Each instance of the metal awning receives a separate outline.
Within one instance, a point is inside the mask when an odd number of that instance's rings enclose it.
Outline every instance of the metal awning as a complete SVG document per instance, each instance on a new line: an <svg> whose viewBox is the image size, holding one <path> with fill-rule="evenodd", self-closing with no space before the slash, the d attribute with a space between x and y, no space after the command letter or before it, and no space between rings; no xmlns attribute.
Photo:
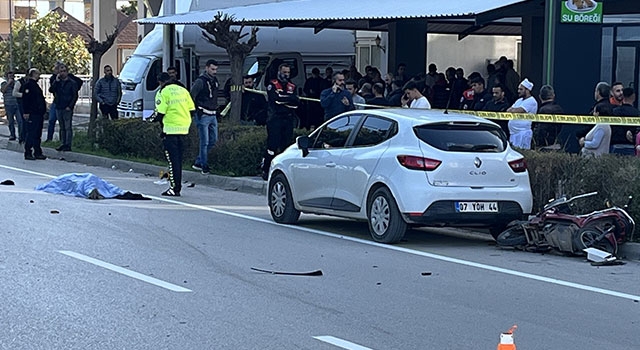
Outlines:
<svg viewBox="0 0 640 350"><path fill-rule="evenodd" d="M429 32L461 33L470 26L476 25L475 16L502 8L516 6L529 0L459 0L455 1L433 0L376 1L368 0L285 0L276 2L189 12L167 16L160 16L137 20L143 24L197 24L210 22L219 11L234 16L237 20L249 25L287 27L311 27L319 29L327 28L361 30L388 30L388 25L400 19L429 19ZM497 34L520 35L520 26L519 22L491 23L484 24L478 34Z"/></svg>

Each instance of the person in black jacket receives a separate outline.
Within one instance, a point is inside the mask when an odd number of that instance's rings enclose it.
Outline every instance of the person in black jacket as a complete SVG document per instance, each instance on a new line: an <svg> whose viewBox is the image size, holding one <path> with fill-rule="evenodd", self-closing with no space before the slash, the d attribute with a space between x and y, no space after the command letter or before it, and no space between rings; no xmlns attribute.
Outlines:
<svg viewBox="0 0 640 350"><path fill-rule="evenodd" d="M262 179L267 180L269 173L271 161L274 157L291 143L293 136L293 130L295 119L295 111L298 107L300 103L295 84L289 81L291 67L284 62L278 68L278 72L277 79L273 79L267 87L268 104L267 125L267 149L262 164Z"/></svg>
<svg viewBox="0 0 640 350"><path fill-rule="evenodd" d="M40 73L37 69L33 68L28 71L28 80L21 88L24 110L23 116L26 132L26 137L24 158L27 160L46 159L41 148L41 138L43 127L43 122L46 111L46 104L43 92L38 83Z"/></svg>
<svg viewBox="0 0 640 350"><path fill-rule="evenodd" d="M60 122L60 140L62 145L55 150L60 151L71 151L71 147L73 134L72 125L72 120L74 108L77 101L79 88L75 80L71 78L65 65L60 65L56 79L50 87L49 91L54 94L54 100L57 118Z"/></svg>
<svg viewBox="0 0 640 350"><path fill-rule="evenodd" d="M616 125L611 126L612 131L611 140L611 153L627 155L634 155L635 151L635 135L637 132L638 126ZM623 96L622 105L618 106L614 106L613 115L624 117L640 117L640 111L633 106L636 98L635 91L632 87L623 88Z"/></svg>
<svg viewBox="0 0 640 350"><path fill-rule="evenodd" d="M210 168L208 162L208 154L218 141L218 123L217 118L219 81L216 76L218 68L218 62L213 59L209 59L206 63L205 70L194 82L191 87L190 92L192 98L196 106L196 110L195 121L199 137L199 153L192 166L193 169L201 171L202 175L210 172Z"/></svg>
<svg viewBox="0 0 640 350"><path fill-rule="evenodd" d="M56 121L60 119L57 114L55 100L54 98L54 102L50 105L49 114L47 134L46 141L52 141L55 130ZM58 61L54 66L53 73L50 78L49 87L53 86L57 78L60 67L64 65L62 62ZM70 73L68 73L68 77L76 83L78 91L81 87L83 85L83 81L81 79ZM60 135L60 140L62 140L62 135Z"/></svg>
<svg viewBox="0 0 640 350"><path fill-rule="evenodd" d="M541 123L537 122L533 124L533 137L536 147L544 147L556 144L558 136L563 126L561 123ZM555 91L551 85L543 85L540 90L539 96L541 103L538 109L538 114L545 114L552 115L564 113L562 107L555 102ZM566 145L567 140L564 140L563 146Z"/></svg>

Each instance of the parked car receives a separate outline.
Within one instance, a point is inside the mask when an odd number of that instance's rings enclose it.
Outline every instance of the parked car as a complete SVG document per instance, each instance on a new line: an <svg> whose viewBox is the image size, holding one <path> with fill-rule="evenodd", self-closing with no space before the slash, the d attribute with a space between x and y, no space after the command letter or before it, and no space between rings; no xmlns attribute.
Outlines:
<svg viewBox="0 0 640 350"><path fill-rule="evenodd" d="M268 203L273 220L279 223L292 224L297 222L301 212L342 217L368 221L371 237L377 242L394 243L402 239L408 226L456 226L489 228L495 239L509 222L531 213L533 200L525 158L510 147L507 137L498 125L483 118L434 110L400 109L382 109L346 112L328 121L308 136L299 136L296 142L273 160L269 176Z"/></svg>

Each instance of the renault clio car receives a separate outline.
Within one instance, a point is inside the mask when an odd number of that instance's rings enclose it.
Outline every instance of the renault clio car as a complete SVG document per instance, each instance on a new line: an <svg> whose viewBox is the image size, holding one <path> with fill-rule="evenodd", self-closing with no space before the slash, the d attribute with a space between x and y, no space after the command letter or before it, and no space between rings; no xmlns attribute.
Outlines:
<svg viewBox="0 0 640 350"><path fill-rule="evenodd" d="M400 241L409 226L456 226L488 228L495 238L508 223L532 212L532 196L526 162L523 156L511 148L505 134L497 124L479 117L436 110L396 109L351 111L332 118L308 136L299 136L295 143L274 159L270 170L268 186L268 203L273 220L279 223L290 224L297 222L301 213L328 215L367 221L372 238L377 242L392 243Z"/></svg>

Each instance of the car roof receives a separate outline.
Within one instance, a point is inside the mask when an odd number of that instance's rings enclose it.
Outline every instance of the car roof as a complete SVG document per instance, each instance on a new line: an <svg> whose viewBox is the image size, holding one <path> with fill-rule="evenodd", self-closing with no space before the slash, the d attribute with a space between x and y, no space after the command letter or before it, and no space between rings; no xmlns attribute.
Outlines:
<svg viewBox="0 0 640 350"><path fill-rule="evenodd" d="M390 108L386 109L373 109L364 111L360 110L349 112L349 114L360 114L364 112L369 114L373 114L390 118L397 120L403 123L407 123L413 126L433 123L448 122L454 121L459 122L482 122L491 124L495 124L490 121L483 118L461 113L457 113L454 111L448 111L437 109L421 109L399 108Z"/></svg>

